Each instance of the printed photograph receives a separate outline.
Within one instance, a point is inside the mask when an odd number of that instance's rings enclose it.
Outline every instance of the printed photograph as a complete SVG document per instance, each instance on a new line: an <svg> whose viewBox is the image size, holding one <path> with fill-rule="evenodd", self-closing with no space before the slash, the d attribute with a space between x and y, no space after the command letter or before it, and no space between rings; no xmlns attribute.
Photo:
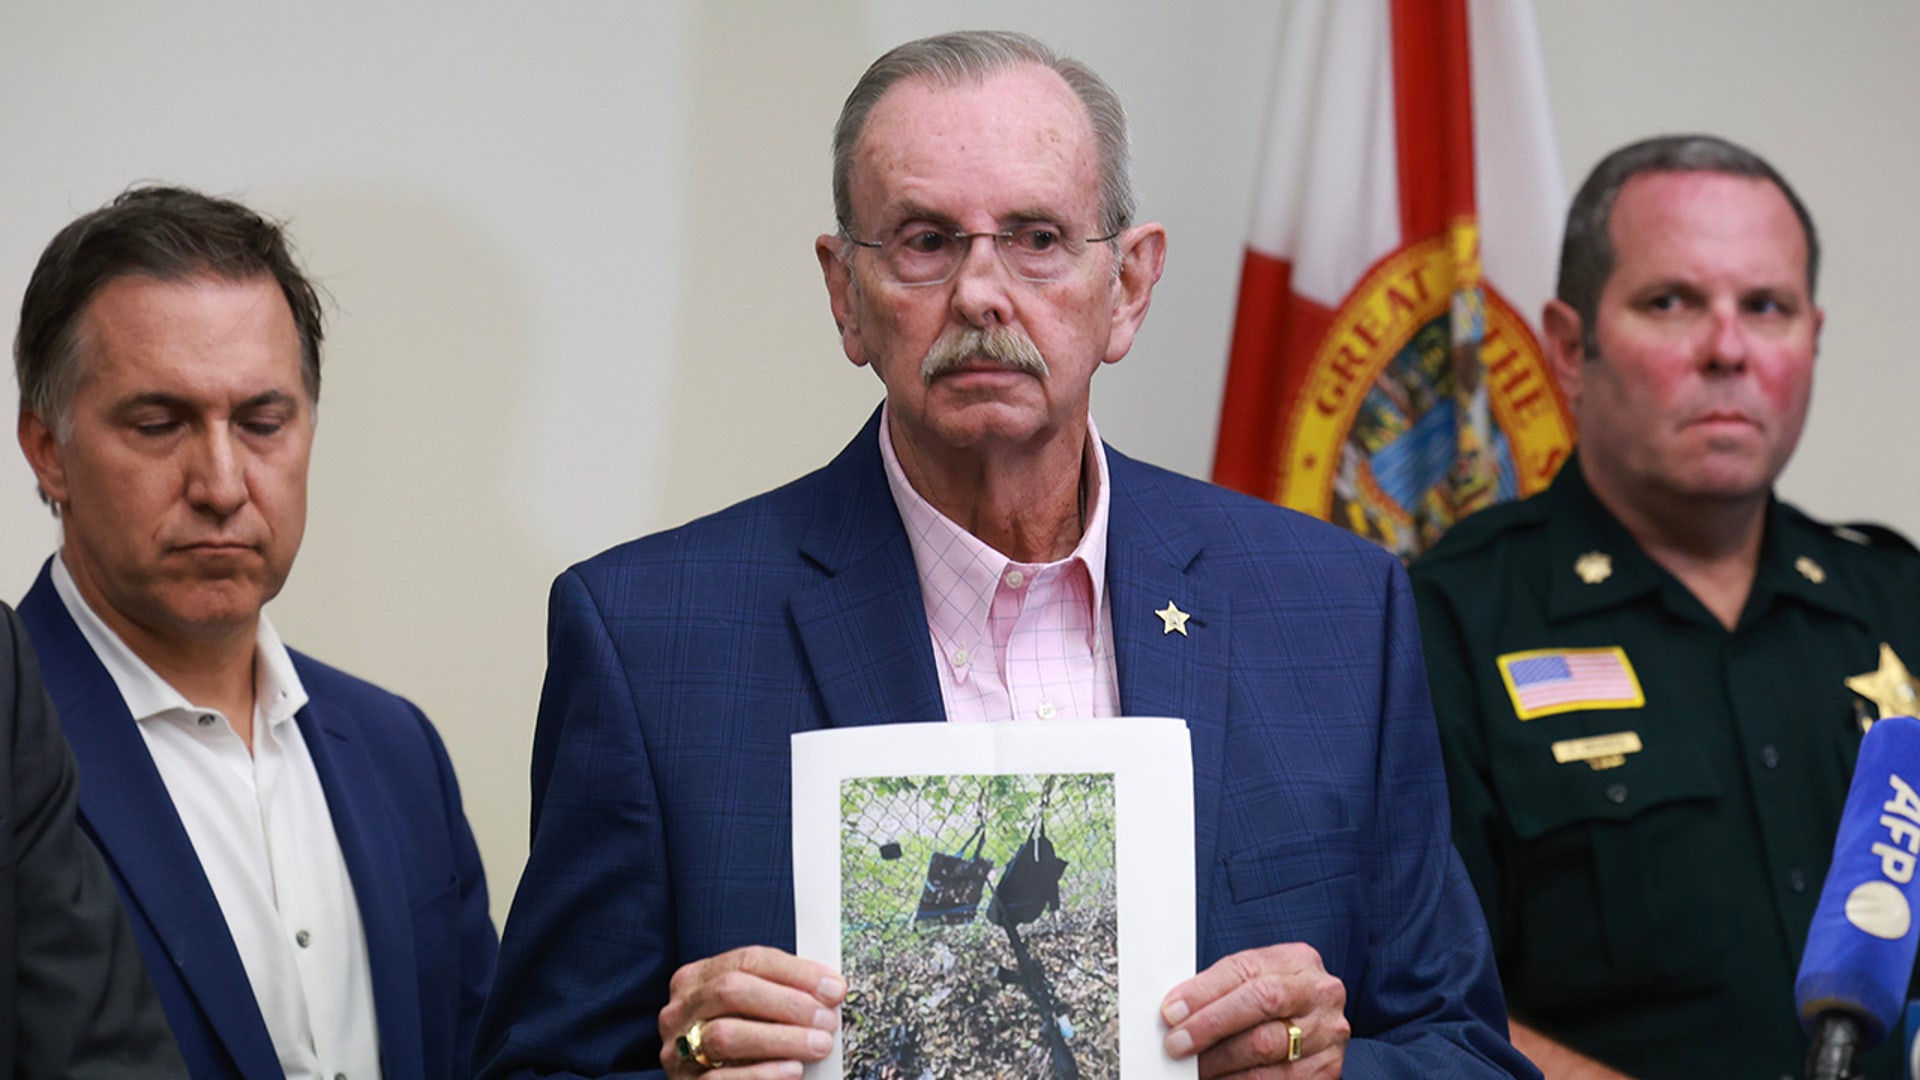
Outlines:
<svg viewBox="0 0 1920 1080"><path fill-rule="evenodd" d="M937 1080L983 1078L1075 1080L1119 1077L1118 966L1112 773L865 777L841 784L842 969L850 985L843 1018L843 1071L850 1080Z"/></svg>

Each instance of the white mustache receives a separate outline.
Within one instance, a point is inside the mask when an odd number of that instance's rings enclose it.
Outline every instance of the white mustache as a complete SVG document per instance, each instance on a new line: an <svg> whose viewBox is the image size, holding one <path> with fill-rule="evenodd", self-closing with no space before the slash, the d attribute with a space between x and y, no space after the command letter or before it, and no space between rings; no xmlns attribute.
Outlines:
<svg viewBox="0 0 1920 1080"><path fill-rule="evenodd" d="M1024 333L1004 326L984 330L970 329L965 330L949 329L935 342L923 360L921 374L924 382L931 384L936 378L952 372L970 360L987 359L1021 372L1043 378L1049 374L1049 368L1039 350Z"/></svg>

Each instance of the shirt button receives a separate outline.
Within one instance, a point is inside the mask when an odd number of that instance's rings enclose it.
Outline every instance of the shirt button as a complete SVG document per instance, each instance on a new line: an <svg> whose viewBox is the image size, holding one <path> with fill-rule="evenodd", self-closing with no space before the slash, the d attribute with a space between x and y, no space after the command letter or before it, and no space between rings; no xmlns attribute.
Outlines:
<svg viewBox="0 0 1920 1080"><path fill-rule="evenodd" d="M1789 873L1789 885L1794 893L1805 893L1807 886L1807 879L1801 870L1795 869Z"/></svg>
<svg viewBox="0 0 1920 1080"><path fill-rule="evenodd" d="M216 717L211 714L202 714L197 719L199 726L204 728L213 726L216 722Z"/></svg>
<svg viewBox="0 0 1920 1080"><path fill-rule="evenodd" d="M1042 702L1036 711L1038 717L1042 720L1050 720L1054 718L1056 714L1055 707L1049 702Z"/></svg>
<svg viewBox="0 0 1920 1080"><path fill-rule="evenodd" d="M1780 758L1777 748L1770 743L1762 747L1761 757L1764 767L1770 770L1777 769Z"/></svg>
<svg viewBox="0 0 1920 1080"><path fill-rule="evenodd" d="M297 932L295 936L295 940L298 946L302 948L306 948L310 945L311 937L309 931L303 929Z"/></svg>
<svg viewBox="0 0 1920 1080"><path fill-rule="evenodd" d="M954 651L952 655L952 664L957 667L963 667L969 662L970 654L967 649L962 648Z"/></svg>
<svg viewBox="0 0 1920 1080"><path fill-rule="evenodd" d="M1025 576L1020 570L1009 570L1005 576L1004 580L1007 587L1015 589L1021 588L1025 581Z"/></svg>
<svg viewBox="0 0 1920 1080"><path fill-rule="evenodd" d="M1622 804L1627 800L1628 790L1625 784L1616 783L1608 787L1605 791L1605 796L1611 803Z"/></svg>

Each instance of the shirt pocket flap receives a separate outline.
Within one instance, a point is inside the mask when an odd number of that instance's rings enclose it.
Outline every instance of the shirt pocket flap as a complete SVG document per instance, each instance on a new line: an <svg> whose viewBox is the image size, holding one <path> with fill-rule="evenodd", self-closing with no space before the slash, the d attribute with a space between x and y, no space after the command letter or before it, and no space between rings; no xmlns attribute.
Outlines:
<svg viewBox="0 0 1920 1080"><path fill-rule="evenodd" d="M1552 752L1552 740L1541 738L1499 748L1492 762L1494 783L1517 837L1528 841L1568 825L1588 821L1627 821L1657 806L1685 801L1718 799L1722 793L1718 781L1695 755L1649 740L1641 751L1627 754L1623 763L1600 770L1583 761L1557 762Z"/></svg>

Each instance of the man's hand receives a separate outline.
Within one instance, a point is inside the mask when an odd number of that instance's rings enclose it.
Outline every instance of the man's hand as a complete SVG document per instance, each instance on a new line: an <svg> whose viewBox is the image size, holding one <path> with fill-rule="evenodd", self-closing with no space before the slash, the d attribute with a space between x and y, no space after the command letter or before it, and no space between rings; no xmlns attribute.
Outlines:
<svg viewBox="0 0 1920 1080"><path fill-rule="evenodd" d="M1170 1029L1164 1044L1171 1057L1186 1058L1198 1052L1200 1080L1222 1077L1339 1078L1351 1030L1343 1012L1347 994L1342 983L1327 972L1317 951L1304 943L1289 943L1235 953L1173 989L1162 1002L1161 1014ZM1301 1029L1300 1056L1289 1064L1289 1023Z"/></svg>
<svg viewBox="0 0 1920 1080"><path fill-rule="evenodd" d="M838 1025L836 1009L847 993L844 980L829 967L765 946L748 946L682 966L671 979L669 1003L660 1011L661 1063L671 1078L710 1075L716 1080L748 1080L801 1077L802 1063L819 1062L829 1054ZM712 1064L707 1068L681 1055L677 1043L697 1023L700 1027L697 1050Z"/></svg>

